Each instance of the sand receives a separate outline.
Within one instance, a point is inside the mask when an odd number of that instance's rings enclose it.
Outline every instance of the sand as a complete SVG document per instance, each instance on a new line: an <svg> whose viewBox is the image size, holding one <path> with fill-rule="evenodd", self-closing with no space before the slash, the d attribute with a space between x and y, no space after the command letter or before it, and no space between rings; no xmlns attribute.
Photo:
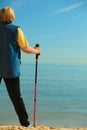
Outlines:
<svg viewBox="0 0 87 130"><path fill-rule="evenodd" d="M35 127L31 128L28 128L20 126L0 126L0 130L87 130L87 128L56 128L43 126L37 126L34 128Z"/></svg>

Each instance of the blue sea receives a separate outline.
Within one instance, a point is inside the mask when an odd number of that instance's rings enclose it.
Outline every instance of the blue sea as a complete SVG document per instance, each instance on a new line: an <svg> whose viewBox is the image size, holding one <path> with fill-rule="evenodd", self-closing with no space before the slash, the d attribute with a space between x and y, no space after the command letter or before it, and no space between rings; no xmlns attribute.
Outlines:
<svg viewBox="0 0 87 130"><path fill-rule="evenodd" d="M37 108L36 121L36 125L43 125L62 128L61 127L67 128L82 127L87 127L87 64L73 64L47 63L40 63L38 64L37 89ZM35 65L34 63L24 64L24 62L21 66L21 93L28 113L31 124L33 124L33 113L34 89L35 69ZM3 80L0 86L0 125L20 125L12 104L7 93Z"/></svg>

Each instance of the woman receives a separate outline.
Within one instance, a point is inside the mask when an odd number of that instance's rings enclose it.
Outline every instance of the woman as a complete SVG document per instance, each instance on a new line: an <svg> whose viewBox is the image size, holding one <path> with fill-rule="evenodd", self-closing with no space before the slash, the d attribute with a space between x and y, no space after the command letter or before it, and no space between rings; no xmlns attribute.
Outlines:
<svg viewBox="0 0 87 130"><path fill-rule="evenodd" d="M27 41L22 31L19 27L20 26L13 25L12 22L14 21L15 17L14 11L10 8L9 7L5 7L5 8L0 9L0 83L2 79L4 80L8 93L13 104L16 112L18 116L20 122L22 126L24 126L29 127L30 123L28 120L28 114L27 114L25 106L23 100L21 96L20 89L20 70L21 54L20 56L21 50L26 53L33 54L38 54L40 53L40 49L39 47L33 48L29 46Z"/></svg>

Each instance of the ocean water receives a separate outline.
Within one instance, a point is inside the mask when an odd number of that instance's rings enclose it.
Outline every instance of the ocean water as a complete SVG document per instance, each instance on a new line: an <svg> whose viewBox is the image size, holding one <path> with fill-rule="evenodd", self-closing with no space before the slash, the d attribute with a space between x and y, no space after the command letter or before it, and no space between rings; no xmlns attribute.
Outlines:
<svg viewBox="0 0 87 130"><path fill-rule="evenodd" d="M55 127L65 127L69 128L73 127L87 127L87 64L69 64L49 63L39 63L38 67L37 88L37 108L36 121L36 125L43 125ZM32 63L27 64L22 64L21 69L21 92L29 117L31 123L33 123L33 107L34 87L35 69L35 65L34 63ZM13 125L20 125L12 104L7 93L3 80L0 86L0 125L8 125L6 124Z"/></svg>

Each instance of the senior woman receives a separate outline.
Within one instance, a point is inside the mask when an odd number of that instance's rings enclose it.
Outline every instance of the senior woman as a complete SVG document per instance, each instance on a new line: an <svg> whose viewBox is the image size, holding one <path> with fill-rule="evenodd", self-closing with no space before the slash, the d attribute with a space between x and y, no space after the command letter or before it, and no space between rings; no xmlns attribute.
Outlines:
<svg viewBox="0 0 87 130"><path fill-rule="evenodd" d="M28 45L28 41L26 39L24 34L20 28L21 27L12 24L15 18L15 15L13 9L8 7L7 7L0 9L0 83L2 79L4 80L7 90L14 107L19 119L21 125L24 126L28 127L30 126L30 122L28 120L28 114L27 114L25 106L23 100L21 96L20 87L20 70L21 54L20 56L21 50L26 53L33 54L38 54L40 53L40 49L39 47L33 48Z"/></svg>

